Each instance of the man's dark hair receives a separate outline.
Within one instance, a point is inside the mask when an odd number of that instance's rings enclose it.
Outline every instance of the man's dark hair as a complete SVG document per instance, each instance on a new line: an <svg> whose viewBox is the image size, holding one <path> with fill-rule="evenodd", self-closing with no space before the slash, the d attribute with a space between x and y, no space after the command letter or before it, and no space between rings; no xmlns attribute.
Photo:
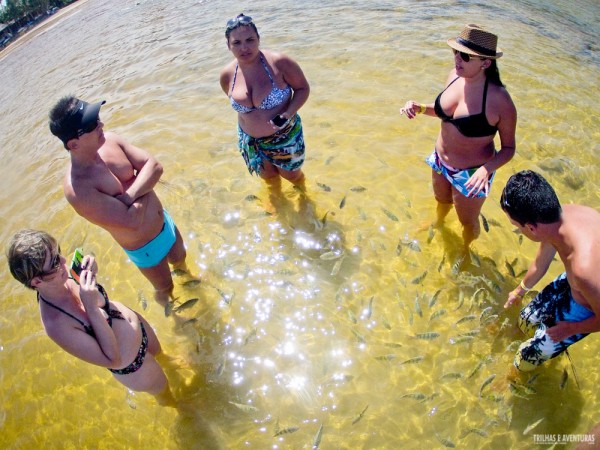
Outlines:
<svg viewBox="0 0 600 450"><path fill-rule="evenodd" d="M78 99L71 95L62 98L58 101L49 113L49 126L51 133L63 141L64 146L68 151L67 143L69 140L77 137L68 125L69 120L78 103Z"/></svg>
<svg viewBox="0 0 600 450"><path fill-rule="evenodd" d="M537 173L529 170L525 170L511 176L508 181L501 195L500 204L503 210L514 220L522 226L528 223L533 225L540 224L548 224L556 222L560 219L562 209L558 198L554 190L544 177Z"/></svg>

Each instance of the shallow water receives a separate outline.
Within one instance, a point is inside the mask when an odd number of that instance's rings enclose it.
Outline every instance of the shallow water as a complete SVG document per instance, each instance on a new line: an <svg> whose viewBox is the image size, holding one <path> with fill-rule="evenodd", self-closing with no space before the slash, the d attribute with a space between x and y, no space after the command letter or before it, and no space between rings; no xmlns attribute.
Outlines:
<svg viewBox="0 0 600 450"><path fill-rule="evenodd" d="M60 350L43 333L33 295L13 281L5 265L0 266L3 305L0 326L0 446L4 448L144 448L311 448L322 425L321 448L514 448L531 448L534 434L583 434L598 420L598 336L592 335L570 350L581 383L578 389L569 362L562 356L546 366L529 386L536 392L515 396L501 381L512 359L511 343L523 338L515 328L516 310L505 312L501 304L520 278L510 276L525 269L537 247L514 233L498 205L501 188L512 172L533 167L549 178L562 200L600 207L598 102L600 11L597 1L496 1L493 6L473 1L274 2L270 1L112 1L88 0L6 55L1 53L0 136L2 159L1 238L5 243L15 231L27 227L49 230L69 252L80 245L98 255L101 281L112 297L145 314L178 368L167 370L174 392L184 406L178 411L159 407L145 394L129 394L102 369L81 363ZM47 128L47 112L59 97L69 92L89 100L107 99L102 115L105 126L152 152L166 168L158 193L181 230L188 247L188 262L204 278L200 286L176 286L179 302L200 297L197 305L167 318L151 297L151 288L107 234L77 216L63 198L61 182L68 156ZM440 122L423 116L409 123L397 110L408 99L431 102L441 89L453 61L445 40L473 21L498 32L505 55L499 62L501 74L518 108L517 156L499 172L483 212L491 226L472 247L480 263L455 271L460 229L453 214L445 231L431 236L424 225L434 214L429 171L423 160L433 145ZM260 204L266 193L259 180L249 176L235 147L235 116L218 84L219 70L231 59L223 38L223 23L241 11L256 18L264 47L284 51L299 61L311 85L311 97L301 111L305 128L309 200L304 200L287 184L278 216L266 216ZM570 374L564 390L559 387L564 368ZM314 208L324 228L305 214ZM556 262L543 282L562 271ZM495 380L479 393L484 381L495 374ZM456 339L475 329L473 339ZM543 417L533 431L522 432Z"/></svg>

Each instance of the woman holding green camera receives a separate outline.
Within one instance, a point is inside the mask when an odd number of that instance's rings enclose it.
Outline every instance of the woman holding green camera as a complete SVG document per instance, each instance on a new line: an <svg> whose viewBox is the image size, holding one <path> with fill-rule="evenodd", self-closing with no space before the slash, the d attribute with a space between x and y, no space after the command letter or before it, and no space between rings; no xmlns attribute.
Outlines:
<svg viewBox="0 0 600 450"><path fill-rule="evenodd" d="M160 404L174 406L174 402L166 376L155 358L161 351L160 343L152 328L142 316L120 303L110 301L104 289L96 281L98 266L93 256L87 255L82 258L78 284L70 276L66 259L62 256L56 240L46 232L33 230L22 230L14 235L10 243L7 256L12 276L27 287L36 291L42 322L48 336L63 349L75 357L92 364L107 368L117 380L130 389L155 395Z"/></svg>

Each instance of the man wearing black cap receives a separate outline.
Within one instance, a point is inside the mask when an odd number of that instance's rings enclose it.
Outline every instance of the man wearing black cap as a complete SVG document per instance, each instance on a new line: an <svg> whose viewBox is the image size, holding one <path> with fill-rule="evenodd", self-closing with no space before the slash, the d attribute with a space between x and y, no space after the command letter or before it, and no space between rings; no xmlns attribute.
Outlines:
<svg viewBox="0 0 600 450"><path fill-rule="evenodd" d="M66 198L78 214L109 232L154 287L156 300L163 305L167 304L173 288L173 283L169 263L187 272L185 260L186 253L180 233L153 190L163 171L161 164L146 151L132 145L113 132L104 133L103 124L99 117L100 108L106 101L90 104L72 96L62 97L49 114L51 132L61 140L72 158L64 179L63 186Z"/></svg>

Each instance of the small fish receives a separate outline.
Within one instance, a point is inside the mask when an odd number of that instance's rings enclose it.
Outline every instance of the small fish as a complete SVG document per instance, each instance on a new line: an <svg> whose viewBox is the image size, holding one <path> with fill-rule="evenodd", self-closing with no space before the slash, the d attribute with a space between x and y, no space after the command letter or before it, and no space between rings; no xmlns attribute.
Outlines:
<svg viewBox="0 0 600 450"><path fill-rule="evenodd" d="M292 426L293 427L289 427L281 429L276 431L273 436L275 437L280 436L286 434L290 434L295 432L299 430L301 428Z"/></svg>
<svg viewBox="0 0 600 450"><path fill-rule="evenodd" d="M244 340L244 345L246 345L253 340L257 335L257 329L255 328L253 328L249 333Z"/></svg>
<svg viewBox="0 0 600 450"><path fill-rule="evenodd" d="M464 375L458 372L451 372L443 374L440 378L440 380L451 380L460 379L464 378Z"/></svg>
<svg viewBox="0 0 600 450"><path fill-rule="evenodd" d="M321 442L323 430L323 424L321 424L317 433L314 438L312 446L312 450L316 450L318 449Z"/></svg>
<svg viewBox="0 0 600 450"><path fill-rule="evenodd" d="M446 258L446 253L444 253L442 259L439 264L437 270L439 272L440 272L445 262Z"/></svg>
<svg viewBox="0 0 600 450"><path fill-rule="evenodd" d="M483 214L480 214L484 230L487 232L489 232L489 225L488 221Z"/></svg>
<svg viewBox="0 0 600 450"><path fill-rule="evenodd" d="M460 268L465 258L464 255L456 260L452 266L451 272L453 276L457 276L460 271Z"/></svg>
<svg viewBox="0 0 600 450"><path fill-rule="evenodd" d="M358 341L362 343L366 343L366 340L362 334L361 334L357 331L353 329L351 329L352 332L358 340Z"/></svg>
<svg viewBox="0 0 600 450"><path fill-rule="evenodd" d="M509 387L513 393L529 395L537 394L536 390L531 387L525 385L513 383L514 382L510 382Z"/></svg>
<svg viewBox="0 0 600 450"><path fill-rule="evenodd" d="M431 314L429 320L430 322L444 315L447 311L445 309L441 309L436 311Z"/></svg>
<svg viewBox="0 0 600 450"><path fill-rule="evenodd" d="M388 320L386 316L382 316L382 318L381 318L383 326L388 330L392 330L392 327Z"/></svg>
<svg viewBox="0 0 600 450"><path fill-rule="evenodd" d="M469 379L473 377L483 366L484 365L488 362L488 358L483 358L483 359L479 361L479 362L475 367L469 374L467 377Z"/></svg>
<svg viewBox="0 0 600 450"><path fill-rule="evenodd" d="M474 252L470 250L469 253L471 260L472 264L477 267L480 268L481 266L481 261L478 255Z"/></svg>
<svg viewBox="0 0 600 450"><path fill-rule="evenodd" d="M179 312L192 307L199 301L199 298L193 298L184 302L184 303L173 309L174 312Z"/></svg>
<svg viewBox="0 0 600 450"><path fill-rule="evenodd" d="M233 405L242 411L247 412L255 412L259 409L251 405L243 404L230 401L228 403L232 404Z"/></svg>
<svg viewBox="0 0 600 450"><path fill-rule="evenodd" d="M344 196L339 205L339 209L343 209L345 205L346 201L346 196Z"/></svg>
<svg viewBox="0 0 600 450"><path fill-rule="evenodd" d="M139 290L138 293L138 300L141 305L141 306L144 311L147 309L148 305L147 299L146 298L142 290Z"/></svg>
<svg viewBox="0 0 600 450"><path fill-rule="evenodd" d="M384 208L381 208L385 215L391 220L397 222L399 221L398 217L388 210Z"/></svg>
<svg viewBox="0 0 600 450"><path fill-rule="evenodd" d="M428 229L428 236L427 241L428 245L433 239L435 235L435 231L433 227L433 226L430 225Z"/></svg>
<svg viewBox="0 0 600 450"><path fill-rule="evenodd" d="M169 317L171 314L174 308L174 302L172 301L168 301L164 309L165 317Z"/></svg>
<svg viewBox="0 0 600 450"><path fill-rule="evenodd" d="M325 165L329 165L337 155L332 155L334 156L330 156L325 162Z"/></svg>
<svg viewBox="0 0 600 450"><path fill-rule="evenodd" d="M441 289L438 289L432 296L430 300L429 299L428 307L431 308L434 306L440 293L441 293Z"/></svg>
<svg viewBox="0 0 600 450"><path fill-rule="evenodd" d="M414 335L414 338L424 340L432 340L438 338L441 334L437 332L426 332L424 333L418 333Z"/></svg>
<svg viewBox="0 0 600 450"><path fill-rule="evenodd" d="M485 430L477 428L469 428L465 430L464 430L460 437L460 439L461 439L465 438L468 434L473 433L478 435L482 437L488 437L488 434Z"/></svg>
<svg viewBox="0 0 600 450"><path fill-rule="evenodd" d="M478 294L481 292L485 292L485 288L478 288L472 295L470 301L471 306L472 308L477 299Z"/></svg>
<svg viewBox="0 0 600 450"><path fill-rule="evenodd" d="M402 347L402 344L393 342L385 342L383 345L387 347L394 348L398 348Z"/></svg>
<svg viewBox="0 0 600 450"><path fill-rule="evenodd" d="M380 355L375 357L376 360L383 361L390 361L396 358L396 355L394 354L387 354L385 355Z"/></svg>
<svg viewBox="0 0 600 450"><path fill-rule="evenodd" d="M360 186L355 186L349 189L352 191L355 192L363 192L367 190L365 187L358 185Z"/></svg>
<svg viewBox="0 0 600 450"><path fill-rule="evenodd" d="M479 317L480 322L485 316L486 316L490 314L493 309L490 305L489 307L484 308L481 313Z"/></svg>
<svg viewBox="0 0 600 450"><path fill-rule="evenodd" d="M497 321L499 317L497 314L493 314L485 317L480 321L480 325L484 326L483 325Z"/></svg>
<svg viewBox="0 0 600 450"><path fill-rule="evenodd" d="M458 344L467 342L471 342L475 339L474 338L473 336L456 336L458 337L453 337L449 339L450 343L453 344Z"/></svg>
<svg viewBox="0 0 600 450"><path fill-rule="evenodd" d="M401 255L403 246L401 240L400 240L397 245L396 250L396 255L399 256Z"/></svg>
<svg viewBox="0 0 600 450"><path fill-rule="evenodd" d="M561 390L565 388L567 384L568 378L568 373L566 369L566 367L563 371L562 377L561 378L560 385L559 385Z"/></svg>
<svg viewBox="0 0 600 450"><path fill-rule="evenodd" d="M518 242L520 246L523 242L523 236L521 233L518 238Z"/></svg>
<svg viewBox="0 0 600 450"><path fill-rule="evenodd" d="M508 407L506 408L498 411L498 415L500 419L504 421L510 426L510 425L512 421L512 407Z"/></svg>
<svg viewBox="0 0 600 450"><path fill-rule="evenodd" d="M323 228L326 224L327 220L327 216L330 212L330 211L326 211L321 220L321 221ZM331 215L335 215L336 214L332 211L331 211Z"/></svg>
<svg viewBox="0 0 600 450"><path fill-rule="evenodd" d="M458 304L454 310L455 311L456 311L462 307L464 302L465 297L464 294L463 290L462 289L459 291L459 295Z"/></svg>
<svg viewBox="0 0 600 450"><path fill-rule="evenodd" d="M398 398L401 398L399 399L405 398L409 398L420 401L423 401L427 399L427 397L425 394L418 392L414 393L410 393L404 394Z"/></svg>
<svg viewBox="0 0 600 450"><path fill-rule="evenodd" d="M505 266L507 270L511 277L515 278L516 276L513 266L506 260L505 261Z"/></svg>
<svg viewBox="0 0 600 450"><path fill-rule="evenodd" d="M325 184L317 182L316 184L323 190L326 192L331 192L331 187Z"/></svg>
<svg viewBox="0 0 600 450"><path fill-rule="evenodd" d="M497 227L501 227L502 226L497 220L493 219L487 219L487 221L489 224Z"/></svg>
<svg viewBox="0 0 600 450"><path fill-rule="evenodd" d="M343 258L338 259L335 263L330 274L332 276L337 276L341 268L342 263L345 258L346 257L341 257Z"/></svg>
<svg viewBox="0 0 600 450"><path fill-rule="evenodd" d="M401 365L410 364L417 364L423 361L424 360L424 356L418 356L411 358L404 361L400 363Z"/></svg>
<svg viewBox="0 0 600 450"><path fill-rule="evenodd" d="M422 310L420 304L420 297L418 293L417 294L415 298L415 308L414 306L415 313L416 313L421 317L423 317Z"/></svg>
<svg viewBox="0 0 600 450"><path fill-rule="evenodd" d="M529 433L530 432L541 423L544 419L545 418L542 418L540 419L526 427L524 431L523 430L523 435L525 435Z"/></svg>
<svg viewBox="0 0 600 450"><path fill-rule="evenodd" d="M411 283L414 284L419 284L423 281L426 276L428 272L428 270L425 270L422 274L411 280Z"/></svg>
<svg viewBox="0 0 600 450"><path fill-rule="evenodd" d="M471 321L477 318L477 316L475 315L468 315L463 317L456 322L456 325L458 325L465 322Z"/></svg>
<svg viewBox="0 0 600 450"><path fill-rule="evenodd" d="M330 260L338 259L344 255L344 251L329 251L320 255L320 259L325 261Z"/></svg>
<svg viewBox="0 0 600 450"><path fill-rule="evenodd" d="M537 374L533 374L527 381L527 384L530 385L534 383L540 374L539 373L535 373Z"/></svg>
<svg viewBox="0 0 600 450"><path fill-rule="evenodd" d="M414 239L405 243L404 245L411 250L415 252L420 252L422 251L416 239Z"/></svg>
<svg viewBox="0 0 600 450"><path fill-rule="evenodd" d="M260 198L255 195L251 194L249 194L243 199L248 202L253 201L260 201Z"/></svg>
<svg viewBox="0 0 600 450"><path fill-rule="evenodd" d="M200 283L201 285L201 280L197 279L192 279L188 280L183 283L182 284L183 287L188 288L192 288L198 286Z"/></svg>
<svg viewBox="0 0 600 450"><path fill-rule="evenodd" d="M480 388L478 397L481 398L482 393L486 386L487 386L495 379L496 375L497 374L493 374L491 375L485 379Z"/></svg>
<svg viewBox="0 0 600 450"><path fill-rule="evenodd" d="M444 438L443 438L436 433L436 437L441 444L448 448L455 448L456 446L450 439Z"/></svg>
<svg viewBox="0 0 600 450"><path fill-rule="evenodd" d="M352 323L356 324L357 323L357 319L354 313L351 309L348 309L347 312L349 318L352 322Z"/></svg>
<svg viewBox="0 0 600 450"><path fill-rule="evenodd" d="M366 405L364 409L353 419L352 424L353 425L360 421L363 417L365 413L369 406L370 405Z"/></svg>

